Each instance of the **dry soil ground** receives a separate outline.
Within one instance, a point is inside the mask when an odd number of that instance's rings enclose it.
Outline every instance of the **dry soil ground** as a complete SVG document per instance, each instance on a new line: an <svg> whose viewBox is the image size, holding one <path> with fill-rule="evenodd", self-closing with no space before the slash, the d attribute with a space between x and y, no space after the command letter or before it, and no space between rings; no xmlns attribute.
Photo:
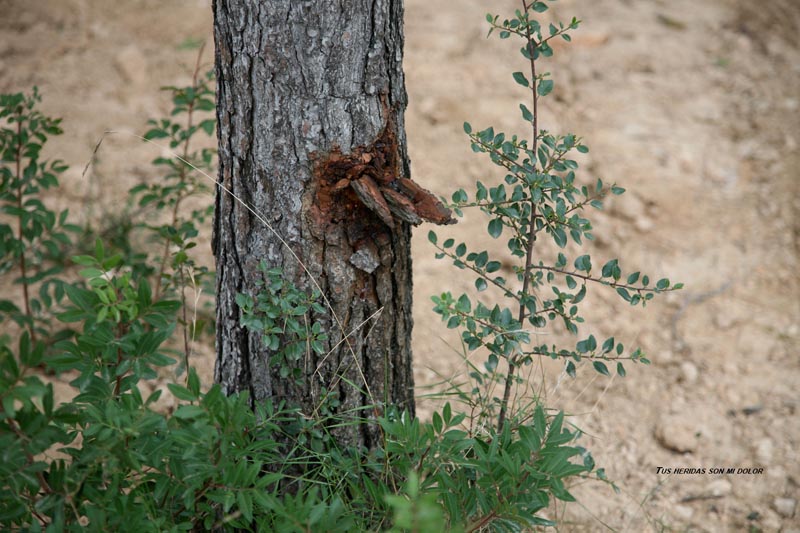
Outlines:
<svg viewBox="0 0 800 533"><path fill-rule="evenodd" d="M630 368L627 378L607 379L582 366L576 379L564 378L560 364L544 365L547 401L568 411L586 434L584 444L622 489L620 496L599 483L575 488L582 504L568 507L562 531L800 531L799 401L800 293L797 274L800 197L800 7L795 0L748 2L741 0L563 0L553 5L552 17L585 21L571 45L559 48L548 69L556 81L554 96L543 101L542 126L554 132L578 132L593 149L581 162L588 181L600 176L629 190L594 218L598 239L591 250L597 259L620 257L630 269L659 273L686 284L685 290L653 302L646 310L632 309L614 295L591 291L588 324L598 333L644 347L654 365ZM0 0L0 92L25 91L38 84L47 114L64 117L65 135L53 141L48 153L71 164L59 202L84 216L99 217L117 210L129 185L152 177L153 148L121 135L108 138L89 177L80 174L102 132L108 128L144 132L146 119L166 114L169 103L158 86L189 84L195 51L180 45L210 37L211 13L208 0L126 0ZM463 121L520 133L517 104L527 96L509 74L524 67L511 41L485 40L484 12L515 7L513 2L407 0L405 63L409 96L408 133L414 178L439 193L501 178L486 161L471 153L460 128ZM415 237L415 352L418 384L431 383L464 371L454 337L443 334L427 296L446 288L457 293L472 282L435 258L422 228ZM483 233L485 223L476 212L446 232L499 253L501 246ZM763 474L656 474L656 468L761 468ZM197 362L208 381L214 358L210 347L198 347Z"/></svg>

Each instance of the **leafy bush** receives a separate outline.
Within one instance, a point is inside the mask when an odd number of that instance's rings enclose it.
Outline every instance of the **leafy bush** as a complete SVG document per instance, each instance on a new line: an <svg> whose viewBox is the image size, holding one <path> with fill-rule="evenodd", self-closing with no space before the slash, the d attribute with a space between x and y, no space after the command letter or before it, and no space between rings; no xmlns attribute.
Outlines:
<svg viewBox="0 0 800 533"><path fill-rule="evenodd" d="M59 186L57 176L68 168L60 161L40 161L40 152L48 137L62 133L59 121L44 116L34 108L41 98L35 87L31 95L15 94L0 95L0 205L0 211L5 217L0 220L0 274L17 273L12 282L21 288L23 308L19 308L11 299L0 299L0 322L9 319L26 330L31 340L50 333L51 308L64 297L63 284L57 276L64 270L64 251L72 242L68 232L78 232L79 228L67 223L68 211L56 212L46 207L41 198L41 192Z"/></svg>
<svg viewBox="0 0 800 533"><path fill-rule="evenodd" d="M247 395L225 397L216 385L203 394L196 373L190 369L187 385L169 384L168 388L181 404L169 415L152 410L162 391L158 390L143 398L141 381L156 378L156 368L175 362L162 352L163 343L173 334L180 302L171 299L154 302L148 282L121 270L120 256L107 257L99 242L94 257L76 257L88 286L66 285L69 304L58 320L82 323L82 332L57 344L59 354L43 360L53 370L76 377L69 382L77 394L71 401L56 406L53 387L29 371L43 362L42 341L32 345L27 331L20 336L16 356L5 342L0 345L0 388L2 399L0 489L0 521L5 527L60 530L87 527L93 530L150 531L231 528L290 531L344 531L380 529L394 522L396 530L480 529L489 524L550 523L534 515L549 504L549 494L569 499L561 478L592 470L593 462L583 449L566 446L575 436L562 427L562 415L548 421L539 407L530 423L481 435L461 429L464 414L454 415L449 403L427 423L392 410L380 420L385 445L365 455L362 450L341 449L326 434L326 428L353 420L333 419L323 414L312 420L287 407L265 402L252 409ZM292 320L317 304L292 301L299 291L287 286L288 298L260 301L258 311ZM269 324L250 317L249 324L269 331ZM569 459L582 454L583 464L571 464Z"/></svg>
<svg viewBox="0 0 800 533"><path fill-rule="evenodd" d="M523 0L514 17L501 20L499 15L487 14L490 35L497 30L501 39L517 37L524 41L520 51L528 66L528 72L513 72L513 80L530 92L531 108L520 102L521 117L531 130L531 139L523 139L487 128L475 132L468 122L463 124L474 152L486 154L505 174L503 181L493 186L477 181L472 199L463 189L453 192L451 208L461 217L464 209L477 208L488 216L487 233L496 240L506 233L509 257L492 258L487 251L472 251L467 244L448 239L440 242L436 232L430 231L429 240L439 251L437 257L451 259L456 267L475 275L475 291L493 294L513 302L510 306L475 300L465 293L457 297L447 292L433 298L436 310L449 327L462 329L461 339L468 350L485 349L489 354L483 369L474 368L471 377L478 384L470 394L492 391L497 383L503 390L502 397L483 396L478 403L487 408L479 410L488 420L495 419L500 431L510 416L528 416L528 404L510 405L512 388L522 383L516 371L542 357L563 360L566 373L574 378L578 364L589 359L595 371L610 377L608 362L616 363L616 373L625 376L623 361L650 363L639 348L626 353L624 345L611 336L600 343L593 334L577 342L574 348L561 348L549 344L532 345L531 334L559 320L568 332L577 335L584 318L578 313L590 283L611 288L632 306L644 305L659 293L683 287L664 278L651 285L650 277L635 271L624 277L618 259L607 261L598 272L587 253L571 260L561 251L549 262L533 260L536 240L547 235L561 250L571 241L578 247L593 239L591 222L581 215L586 207L602 209L604 196L624 194L625 190L617 185L607 185L599 178L594 185L579 185L576 174L579 164L571 154L589 152L581 138L573 134L555 135L539 128L538 102L555 88L549 73L537 73L538 61L554 54L550 41L559 38L569 42L570 32L580 25L574 17L569 24L551 23L546 29L530 15L548 10L546 3ZM498 274L503 264L511 267L517 284Z"/></svg>

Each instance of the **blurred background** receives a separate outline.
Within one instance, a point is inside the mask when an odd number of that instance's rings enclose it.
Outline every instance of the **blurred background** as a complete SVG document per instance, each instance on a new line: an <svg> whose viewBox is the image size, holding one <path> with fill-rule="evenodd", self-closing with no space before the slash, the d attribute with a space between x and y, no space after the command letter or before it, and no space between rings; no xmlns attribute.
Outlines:
<svg viewBox="0 0 800 533"><path fill-rule="evenodd" d="M639 270L685 283L685 289L654 301L644 310L632 308L610 291L590 290L583 334L612 335L629 346L640 345L652 362L651 367L629 366L627 378L606 378L583 366L575 380L564 375L562 363L546 362L531 369L530 385L552 405L566 410L585 434L581 442L623 491L617 495L605 484L591 483L573 489L581 503L570 505L562 518L564 531L800 531L798 388L800 384L800 280L797 275L800 228L800 6L796 0L706 0L560 0L542 20L583 20L570 45L562 45L541 69L551 72L557 87L542 103L540 126L555 133L577 133L592 150L579 160L586 184L600 178L628 189L599 212L589 212L597 238L588 249L597 265L618 256L625 271ZM45 156L61 158L70 165L53 205L98 222L124 215L126 189L156 177L151 162L160 152L124 134L106 138L89 173L81 175L105 129L145 133L147 119L166 115L171 105L161 86L190 84L200 43L207 42L201 60L205 70L213 67L212 17L209 0L33 0L0 0L0 93L26 91L39 85L45 114L64 118L65 134L50 141ZM526 135L517 105L529 97L510 74L525 67L516 42L486 39L485 12L509 13L517 2L406 0L407 131L414 180L439 194L503 179L492 164L471 152L461 123ZM422 396L430 391L423 386L455 378L465 371L462 347L431 311L430 294L469 291L473 281L434 257L423 226L414 237L416 379ZM460 223L437 232L501 254L506 244L487 235L482 214L469 211ZM764 468L761 475L656 475L658 468ZM208 384L213 376L213 340L196 345L194 362ZM554 257L555 250L543 243L535 249L545 260ZM210 231L200 239L210 265ZM540 342L556 342L567 337L555 332ZM422 399L419 414L430 413L430 403Z"/></svg>

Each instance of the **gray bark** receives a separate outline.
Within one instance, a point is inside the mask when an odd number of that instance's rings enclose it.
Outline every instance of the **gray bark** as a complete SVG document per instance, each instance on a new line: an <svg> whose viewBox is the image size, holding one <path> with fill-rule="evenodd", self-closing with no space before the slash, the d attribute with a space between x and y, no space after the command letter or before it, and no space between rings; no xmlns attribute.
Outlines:
<svg viewBox="0 0 800 533"><path fill-rule="evenodd" d="M395 404L414 411L411 361L411 273L409 225L397 219L393 228L358 200L357 187L332 188L347 171L334 166L383 152L385 171L409 177L403 114L406 102L402 62L402 0L268 0L215 0L213 7L218 87L219 178L222 184L263 216L299 257L325 292L342 327L328 314L320 318L328 332L327 358L310 354L302 361L305 387L280 378L268 362L270 354L257 335L239 326L240 310L235 301L236 293L253 294L260 260L279 268L301 287L312 288L310 280L276 235L226 192L217 191L213 243L217 266L217 358L215 377L226 393L249 391L254 402L270 398L299 406L311 417L324 389L338 393L341 413L365 406ZM338 440L347 445L373 446L378 432L373 423L337 430ZM357 411L360 416L372 417L379 410ZM362 326L342 343L344 333Z"/></svg>

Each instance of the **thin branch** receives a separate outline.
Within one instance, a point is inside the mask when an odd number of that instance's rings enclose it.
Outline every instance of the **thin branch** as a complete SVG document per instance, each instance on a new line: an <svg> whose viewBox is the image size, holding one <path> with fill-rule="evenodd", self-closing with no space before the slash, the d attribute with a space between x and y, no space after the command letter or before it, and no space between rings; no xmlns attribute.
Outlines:
<svg viewBox="0 0 800 533"><path fill-rule="evenodd" d="M641 287L638 287L615 281L606 281L601 278L596 278L589 275L585 275L556 268L545 265L531 265L526 268L529 270L543 270L579 278L588 281L590 281L615 288L622 288L639 292L650 292L654 293L665 292L672 289L668 288L664 289Z"/></svg>
<svg viewBox="0 0 800 533"><path fill-rule="evenodd" d="M12 418L6 418L7 424L11 430L20 441L25 442L29 441L31 439L25 434L24 434L18 426L16 420ZM47 494L52 494L54 491L47 481L42 471L37 471L36 476L42 490ZM35 458L26 447L23 452L27 460L28 466L30 466L36 463Z"/></svg>
<svg viewBox="0 0 800 533"><path fill-rule="evenodd" d="M26 317L30 322L28 326L32 344L36 345L36 336L30 302L26 260L24 246L20 253L20 257L19 264L22 284L22 288L25 312ZM16 159L17 199L17 207L20 211L24 210L22 201L23 195L23 184L21 167L22 153L22 121L20 115L17 118L17 148ZM19 238L21 242L24 237L23 216L17 215Z"/></svg>
<svg viewBox="0 0 800 533"><path fill-rule="evenodd" d="M532 152L536 154L538 139L538 100L535 55L536 44L531 34L530 25L526 23L526 44L530 60L531 82L531 90L533 110L532 133ZM522 302L528 294L530 282L529 270L532 263L532 254L536 235L535 226L533 222L536 212L536 206L531 199L531 215L525 263L525 272L521 294L518 320L520 324L524 323L526 308ZM505 422L512 385L517 363L514 358L509 358L503 396L498 417L498 433L502 432ZM522 0L526 22L528 15L528 0ZM535 157L531 162L535 171L536 163Z"/></svg>
<svg viewBox="0 0 800 533"><path fill-rule="evenodd" d="M189 150L194 113L195 99L193 98L189 100L187 107L187 116L186 137L183 145L182 160L188 160L189 156ZM169 252L170 238L167 236L164 243L164 249L162 253L162 259L156 281L155 296L154 301L160 300L162 279L166 269L167 262L169 258ZM182 188L178 192L178 196L173 206L171 217L171 226L175 227L177 224L179 208L181 203L188 195L184 194ZM205 45L204 41L198 52L196 63L192 78L192 91L196 90L198 83L198 78L202 55ZM187 175L187 165L181 165L178 176L180 186L184 185ZM185 299L182 303L185 305Z"/></svg>
<svg viewBox="0 0 800 533"><path fill-rule="evenodd" d="M503 291L506 296L511 298L518 299L518 295L513 292L502 284L487 276L484 272L462 260L454 254L449 252L437 245L434 245L436 249L440 250L444 254L463 265L470 270L477 274L483 279L488 281Z"/></svg>

